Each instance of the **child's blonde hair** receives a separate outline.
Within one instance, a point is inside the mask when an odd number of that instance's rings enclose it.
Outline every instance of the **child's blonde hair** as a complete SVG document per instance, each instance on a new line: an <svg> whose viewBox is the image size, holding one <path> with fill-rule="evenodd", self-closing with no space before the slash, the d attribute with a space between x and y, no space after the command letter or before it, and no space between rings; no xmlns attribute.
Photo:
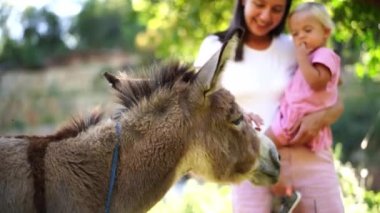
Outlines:
<svg viewBox="0 0 380 213"><path fill-rule="evenodd" d="M298 12L310 12L314 18L315 17L323 26L331 31L333 31L334 27L334 24L326 8L322 4L314 2L307 2L299 5L289 14L289 18L294 14Z"/></svg>

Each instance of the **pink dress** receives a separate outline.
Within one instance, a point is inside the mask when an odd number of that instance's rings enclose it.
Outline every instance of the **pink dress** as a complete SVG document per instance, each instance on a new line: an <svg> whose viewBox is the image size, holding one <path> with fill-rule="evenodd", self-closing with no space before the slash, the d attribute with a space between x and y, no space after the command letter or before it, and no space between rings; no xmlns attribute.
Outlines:
<svg viewBox="0 0 380 213"><path fill-rule="evenodd" d="M290 134L290 129L300 121L306 114L324 109L333 105L337 102L338 92L338 85L340 74L340 57L330 49L323 47L311 53L309 57L313 64L318 63L327 67L331 73L331 78L327 85L325 90L315 91L310 87L304 78L302 73L298 68L295 73L294 76L286 90L280 104L279 110L276 114L271 127L274 134L279 142L285 145L289 144L290 139L294 136ZM333 140L330 127L324 127L318 134L308 145L311 150L318 151L330 148Z"/></svg>

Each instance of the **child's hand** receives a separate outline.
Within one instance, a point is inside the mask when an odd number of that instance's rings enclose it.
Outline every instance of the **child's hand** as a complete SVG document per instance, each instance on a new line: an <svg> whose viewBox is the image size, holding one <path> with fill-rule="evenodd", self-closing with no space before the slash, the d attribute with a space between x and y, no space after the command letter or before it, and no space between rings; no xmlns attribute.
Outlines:
<svg viewBox="0 0 380 213"><path fill-rule="evenodd" d="M295 48L296 52L296 58L299 64L300 63L303 61L307 60L307 61L309 60L308 55L309 55L309 51L305 43L304 42L296 44Z"/></svg>
<svg viewBox="0 0 380 213"><path fill-rule="evenodd" d="M244 118L247 122L251 123L252 122L256 125L255 129L258 131L262 130L261 129L261 127L264 123L262 119L259 115L252 113L246 113L244 114Z"/></svg>

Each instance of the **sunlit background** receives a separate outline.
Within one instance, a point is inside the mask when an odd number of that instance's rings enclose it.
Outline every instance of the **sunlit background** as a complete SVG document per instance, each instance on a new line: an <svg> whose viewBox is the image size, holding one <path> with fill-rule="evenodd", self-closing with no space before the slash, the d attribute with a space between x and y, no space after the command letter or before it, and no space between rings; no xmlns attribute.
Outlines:
<svg viewBox="0 0 380 213"><path fill-rule="evenodd" d="M18 40L22 39L23 35L23 27L21 21L22 13L29 7L33 7L37 9L45 8L57 15L61 19L63 26L64 30L68 29L70 23L69 19L79 14L86 0L24 0L20 0L16 1L10 0L5 0L5 4L11 6L12 10L5 24L9 30L9 33L11 37ZM47 26L42 24L38 27L40 32L46 30Z"/></svg>
<svg viewBox="0 0 380 213"><path fill-rule="evenodd" d="M117 106L102 75L105 71L115 71L120 70L133 71L140 66L144 66L170 58L178 58L189 63L195 58L202 39L208 34L226 28L229 22L234 1L175 0L0 0L0 135L29 134L42 134L51 133L74 115L89 112L93 107L98 106L111 113ZM336 28L329 44L342 58L342 85L339 92L345 104L345 113L333 127L336 164L343 191L344 200L347 212L380 212L380 100L380 2L376 0L320 0L329 10L333 16ZM150 212L207 212L218 213L231 212L230 187L209 183L201 183L192 179L184 185L178 185L170 191L164 199L153 208ZM304 0L293 0L294 5Z"/></svg>

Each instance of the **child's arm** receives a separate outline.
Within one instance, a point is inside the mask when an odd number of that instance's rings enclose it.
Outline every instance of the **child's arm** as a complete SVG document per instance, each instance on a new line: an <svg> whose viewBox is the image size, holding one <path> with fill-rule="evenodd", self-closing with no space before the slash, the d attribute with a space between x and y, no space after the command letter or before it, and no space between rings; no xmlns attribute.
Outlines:
<svg viewBox="0 0 380 213"><path fill-rule="evenodd" d="M306 48L305 44L301 43L303 44L296 45L296 56L299 67L305 79L309 85L313 90L317 91L325 89L328 82L330 81L331 77L331 73L329 69L325 65L318 63L313 64L309 59L308 54L309 54Z"/></svg>
<svg viewBox="0 0 380 213"><path fill-rule="evenodd" d="M258 131L261 131L261 127L264 123L262 119L259 115L252 113L245 113L244 115L244 119L246 119L249 123L253 122L255 124L254 128ZM284 146L283 144L282 144L278 141L270 127L265 131L265 135L270 138L277 148L280 148Z"/></svg>

